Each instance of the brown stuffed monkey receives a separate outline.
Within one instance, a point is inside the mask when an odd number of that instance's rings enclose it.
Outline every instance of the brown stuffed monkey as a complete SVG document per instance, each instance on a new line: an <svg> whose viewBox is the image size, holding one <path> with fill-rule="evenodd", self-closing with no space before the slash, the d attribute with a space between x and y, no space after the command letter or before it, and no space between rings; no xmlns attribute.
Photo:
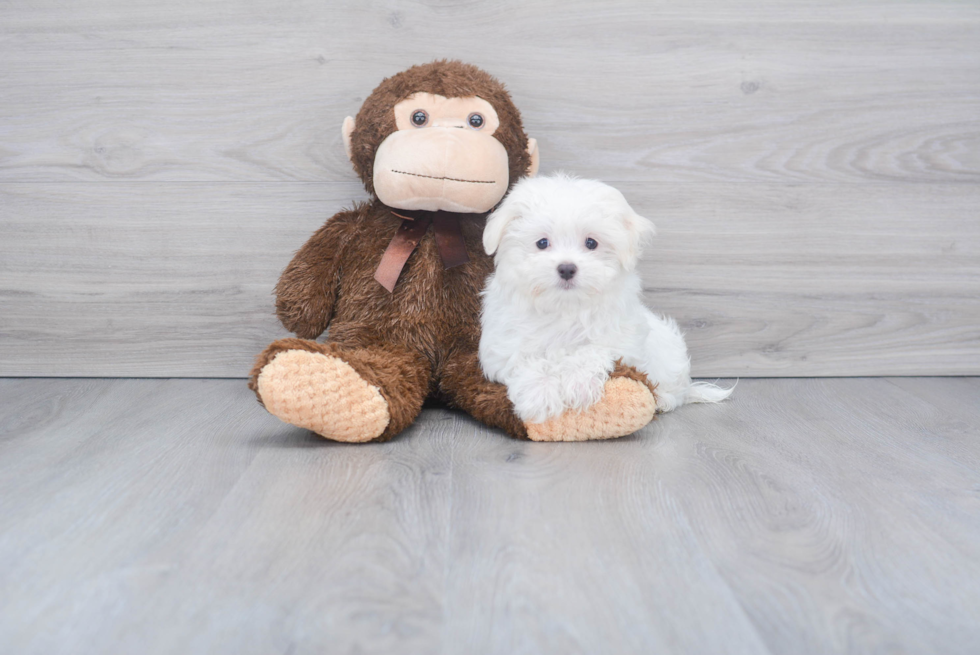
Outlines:
<svg viewBox="0 0 980 655"><path fill-rule="evenodd" d="M267 410L282 420L336 441L363 442L391 439L415 420L427 396L433 396L517 437L544 440L575 440L618 437L634 432L652 419L656 407L652 387L636 369L619 366L607 383L603 400L584 412L569 412L545 424L524 424L514 413L504 386L485 380L478 361L480 293L493 261L481 248L486 213L499 203L513 182L538 170L537 144L524 133L520 115L502 84L479 68L456 61L441 61L411 68L383 81L364 102L356 118L343 121L343 136L349 158L373 200L332 216L295 255L276 285L277 315L285 327L298 336L273 342L257 359L248 384ZM314 341L329 327L325 343Z"/></svg>

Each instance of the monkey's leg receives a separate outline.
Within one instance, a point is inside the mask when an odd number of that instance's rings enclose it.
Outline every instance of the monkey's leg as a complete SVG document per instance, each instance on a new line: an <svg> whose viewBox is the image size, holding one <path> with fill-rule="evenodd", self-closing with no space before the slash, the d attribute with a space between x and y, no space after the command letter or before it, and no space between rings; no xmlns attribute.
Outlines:
<svg viewBox="0 0 980 655"><path fill-rule="evenodd" d="M440 370L439 389L452 405L465 411L478 420L489 426L499 428L516 438L527 439L529 435L525 425L514 412L513 406L507 396L507 389L504 385L487 380L483 375L476 351L455 351L449 357Z"/></svg>
<svg viewBox="0 0 980 655"><path fill-rule="evenodd" d="M328 439L345 442L383 441L392 438L411 423L418 414L429 389L431 366L427 359L416 353L389 345L369 348L344 347L334 343L323 344L307 340L290 338L273 342L258 358L251 374L249 386L269 412L288 423L311 430Z"/></svg>
<svg viewBox="0 0 980 655"><path fill-rule="evenodd" d="M646 425L653 419L656 409L656 398L653 387L642 373L633 368L617 364L605 386L603 399L583 411L568 411L558 417L541 424L525 424L515 414L504 385L486 380L480 367L476 352L463 351L453 354L440 371L440 389L454 405L466 411L485 424L503 429L512 436L540 441L577 441L615 438L632 434Z"/></svg>

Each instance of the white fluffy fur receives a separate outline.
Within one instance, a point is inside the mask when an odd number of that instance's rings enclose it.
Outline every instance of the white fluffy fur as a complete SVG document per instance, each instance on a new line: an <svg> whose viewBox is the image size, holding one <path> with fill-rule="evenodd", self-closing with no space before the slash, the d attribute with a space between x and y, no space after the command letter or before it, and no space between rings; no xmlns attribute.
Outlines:
<svg viewBox="0 0 980 655"><path fill-rule="evenodd" d="M602 183L559 175L526 179L517 184L488 220L484 235L485 250L495 255L495 269L483 293L482 334L479 350L480 361L487 378L505 384L520 419L537 424L570 409L583 409L600 400L607 377L618 359L643 371L657 387L658 411L666 412L688 402L719 402L732 392L707 383L692 383L686 343L674 320L653 314L642 304L640 278L635 271L644 241L655 233L651 222L635 213L618 190ZM566 263L576 264L577 272L569 282L561 278L556 267ZM585 247L588 237L599 243L593 251ZM542 251L536 244L541 239L548 239L549 246Z"/></svg>

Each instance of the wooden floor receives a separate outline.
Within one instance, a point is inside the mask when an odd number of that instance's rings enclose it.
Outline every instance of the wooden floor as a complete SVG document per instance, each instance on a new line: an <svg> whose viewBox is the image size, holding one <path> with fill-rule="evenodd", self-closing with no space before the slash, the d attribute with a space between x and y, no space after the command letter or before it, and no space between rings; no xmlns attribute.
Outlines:
<svg viewBox="0 0 980 655"><path fill-rule="evenodd" d="M0 651L7 653L689 653L978 652L980 629L980 380L975 378L743 380L724 406L688 406L628 438L610 442L553 445L514 441L448 409L428 408L414 427L392 443L357 446L336 445L274 420L257 405L240 380L0 379Z"/></svg>

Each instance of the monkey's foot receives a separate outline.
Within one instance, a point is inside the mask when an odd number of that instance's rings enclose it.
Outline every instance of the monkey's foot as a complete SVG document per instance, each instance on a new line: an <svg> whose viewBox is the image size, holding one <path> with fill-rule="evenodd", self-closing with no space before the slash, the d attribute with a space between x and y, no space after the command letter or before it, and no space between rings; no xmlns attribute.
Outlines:
<svg viewBox="0 0 980 655"><path fill-rule="evenodd" d="M312 431L328 439L344 442L368 442L381 436L390 421L388 405L379 388L365 382L351 366L339 358L321 353L304 350L283 350L266 363L258 374L255 388L264 407L280 420Z"/></svg>
<svg viewBox="0 0 980 655"><path fill-rule="evenodd" d="M633 371L636 375L625 372L606 381L602 400L582 411L570 411L543 423L525 424L529 439L537 441L580 441L617 438L634 433L646 425L654 418L657 402L652 388L643 375Z"/></svg>

